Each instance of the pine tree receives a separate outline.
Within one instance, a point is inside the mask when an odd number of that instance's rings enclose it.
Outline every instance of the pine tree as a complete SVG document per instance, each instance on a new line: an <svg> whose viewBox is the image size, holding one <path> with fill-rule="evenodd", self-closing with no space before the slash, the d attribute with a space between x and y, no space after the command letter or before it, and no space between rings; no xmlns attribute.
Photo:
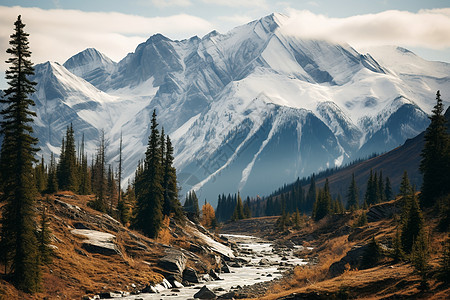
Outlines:
<svg viewBox="0 0 450 300"><path fill-rule="evenodd" d="M93 191L96 196L94 201L90 205L95 209L102 212L106 212L107 208L106 198L107 196L107 181L105 165L106 165L106 149L105 134L103 129L100 134L99 143L97 150L97 153L95 157L95 162L92 169L92 185Z"/></svg>
<svg viewBox="0 0 450 300"><path fill-rule="evenodd" d="M300 213L298 209L299 208L297 208L293 216L293 218L294 228L298 230L301 229L302 225L302 219L300 215Z"/></svg>
<svg viewBox="0 0 450 300"><path fill-rule="evenodd" d="M244 218L251 218L252 215L250 205L250 199L248 196L244 204Z"/></svg>
<svg viewBox="0 0 450 300"><path fill-rule="evenodd" d="M237 201L231 220L233 221L240 220L245 218L244 211L243 203L239 192L238 193Z"/></svg>
<svg viewBox="0 0 450 300"><path fill-rule="evenodd" d="M431 122L426 130L424 138L425 142L424 147L421 154L422 158L420 165L420 170L423 175L423 181L421 189L421 203L425 206L430 206L434 204L439 197L448 194L450 191L450 173L448 169L450 166L450 140L449 135L447 132L445 115L443 115L444 109L439 90L436 94L436 104L432 110L432 114L430 118Z"/></svg>
<svg viewBox="0 0 450 300"><path fill-rule="evenodd" d="M412 188L410 184L407 171L405 170L403 174L402 179L400 186L400 191L399 195L406 199L411 193L411 190Z"/></svg>
<svg viewBox="0 0 450 300"><path fill-rule="evenodd" d="M424 220L418 202L417 197L414 193L411 197L411 204L408 209L404 223L402 232L401 237L403 249L407 254L411 253L413 246L414 241L416 241L419 235L423 232L424 228Z"/></svg>
<svg viewBox="0 0 450 300"><path fill-rule="evenodd" d="M176 170L173 166L174 157L173 156L173 147L169 136L168 135L163 143L165 144L165 151L163 163L163 182L162 184L164 192L163 214L168 215L172 214L178 219L182 219L184 216L180 202L178 198L178 190L177 181Z"/></svg>
<svg viewBox="0 0 450 300"><path fill-rule="evenodd" d="M369 268L375 266L376 264L380 259L382 255L381 249L376 240L374 236L373 236L367 247L362 259L362 263L361 263L363 268Z"/></svg>
<svg viewBox="0 0 450 300"><path fill-rule="evenodd" d="M352 175L352 180L348 189L347 196L347 209L353 211L358 209L359 207L358 193L358 189L356 184L354 172Z"/></svg>
<svg viewBox="0 0 450 300"><path fill-rule="evenodd" d="M17 288L27 292L37 292L40 288L40 270L36 236L35 231L36 226L34 213L36 189L33 177L33 163L36 162L35 158L37 139L33 137L33 130L31 124L36 113L29 109L35 103L27 96L35 91L34 87L35 83L29 80L27 77L34 74L33 64L30 60L31 53L29 49L28 34L24 32L24 25L19 15L15 24L15 32L11 35L10 46L6 52L12 56L6 62L11 65L6 72L9 88L5 90L4 98L0 100L3 109L0 113L2 120L0 124L0 132L3 138L0 156L0 167L2 175L3 194L0 195L0 202L4 202L1 224L1 237L0 246L3 263L12 273L11 277Z"/></svg>
<svg viewBox="0 0 450 300"><path fill-rule="evenodd" d="M385 183L384 194L384 199L387 201L391 200L393 195L392 189L389 177L386 177Z"/></svg>
<svg viewBox="0 0 450 300"><path fill-rule="evenodd" d="M440 259L439 278L443 281L447 283L450 282L450 239L446 238L448 239L443 243L443 250L442 255Z"/></svg>
<svg viewBox="0 0 450 300"><path fill-rule="evenodd" d="M79 166L79 177L80 175L79 181L80 179L79 186L79 193L82 195L86 195L90 193L91 191L91 176L88 164L87 154L85 153L84 146L84 135L83 133L81 147L79 152L80 152L79 156L80 156L78 164Z"/></svg>
<svg viewBox="0 0 450 300"><path fill-rule="evenodd" d="M412 199L412 194L413 194L411 185L410 185L408 176L407 171L404 171L404 172L400 186L400 191L399 196L401 196L402 215L402 220L405 221L407 220L409 211L411 205Z"/></svg>
<svg viewBox="0 0 450 300"><path fill-rule="evenodd" d="M366 213L363 209L361 213L361 214L358 218L357 222L355 224L356 227L361 227L367 225L368 222Z"/></svg>
<svg viewBox="0 0 450 300"><path fill-rule="evenodd" d="M67 127L66 134L61 151L60 160L57 168L57 172L59 188L63 190L69 190L74 192L78 192L79 184L78 170L75 146L74 132L72 124Z"/></svg>
<svg viewBox="0 0 450 300"><path fill-rule="evenodd" d="M429 267L429 262L428 264L429 256L428 249L425 234L422 229L418 235L415 240L412 247L411 256L411 262L415 269L418 273L421 278L421 284L419 288L423 290L428 289L429 285L428 286L427 278Z"/></svg>
<svg viewBox="0 0 450 300"><path fill-rule="evenodd" d="M51 233L49 227L49 220L47 211L48 211L49 198L47 197L42 208L41 218L40 223L40 231L38 232L37 241L38 239L39 259L40 263L46 265L50 264L52 261L53 250L49 246L51 242Z"/></svg>
<svg viewBox="0 0 450 300"><path fill-rule="evenodd" d="M114 208L117 207L117 188L116 181L114 175L114 171L111 165L110 164L108 168L107 183L107 201L109 205L108 206L108 212L110 215L114 215Z"/></svg>
<svg viewBox="0 0 450 300"><path fill-rule="evenodd" d="M385 197L385 195L383 177L382 171L380 171L380 173L378 177L377 195L378 199L377 202L384 202L388 200Z"/></svg>
<svg viewBox="0 0 450 300"><path fill-rule="evenodd" d="M327 178L323 189L320 189L318 195L317 200L314 206L313 215L314 220L318 221L331 213L331 196L330 194L328 178Z"/></svg>
<svg viewBox="0 0 450 300"><path fill-rule="evenodd" d="M122 189L121 190L122 170L122 132L120 136L119 147L119 152L118 173L117 177L118 183L118 203L117 205L118 217L122 224L126 224L123 222L126 209L126 207L125 202L122 196L123 196Z"/></svg>
<svg viewBox="0 0 450 300"><path fill-rule="evenodd" d="M306 199L306 205L305 210L307 211L311 211L313 210L313 206L316 201L317 196L317 192L315 180L315 176L314 173L311 177L310 184Z"/></svg>
<svg viewBox="0 0 450 300"><path fill-rule="evenodd" d="M57 170L56 163L53 152L51 154L50 161L50 165L48 169L48 178L47 183L46 192L50 194L54 193L58 190L57 175Z"/></svg>
<svg viewBox="0 0 450 300"><path fill-rule="evenodd" d="M187 193L185 201L183 208L187 215L190 220L194 222L198 222L200 215L198 201L195 191L192 191Z"/></svg>
<svg viewBox="0 0 450 300"><path fill-rule="evenodd" d="M399 228L397 228L395 237L393 243L393 249L392 256L395 262L397 262L401 261L405 258L405 254L403 250L402 245L401 237Z"/></svg>
<svg viewBox="0 0 450 300"><path fill-rule="evenodd" d="M153 112L151 123L151 132L149 138L148 146L146 151L143 171L139 180L139 184L136 182L137 213L135 223L135 227L148 236L153 238L157 236L163 220L162 207L164 199L163 188L161 184L163 174L161 162L162 161L162 157L160 141L160 136L156 119L156 109Z"/></svg>
<svg viewBox="0 0 450 300"><path fill-rule="evenodd" d="M376 172L374 175L372 170L371 168L369 178L367 183L367 187L364 200L369 206L377 203L377 187L378 185Z"/></svg>
<svg viewBox="0 0 450 300"><path fill-rule="evenodd" d="M40 164L37 164L34 169L34 173L37 191L41 193L45 191L47 185L46 170L44 162L44 158L42 155Z"/></svg>

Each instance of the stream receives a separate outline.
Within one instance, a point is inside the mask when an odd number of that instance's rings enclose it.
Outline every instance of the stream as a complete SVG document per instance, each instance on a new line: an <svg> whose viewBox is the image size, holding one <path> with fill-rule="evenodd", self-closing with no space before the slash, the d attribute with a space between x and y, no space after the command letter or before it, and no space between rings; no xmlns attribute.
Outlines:
<svg viewBox="0 0 450 300"><path fill-rule="evenodd" d="M250 236L240 235L223 234L224 237L238 245L237 260L246 261L242 267L233 267L233 263L229 264L230 273L222 273L218 276L224 280L209 281L191 286L174 289L166 289L157 294L153 293L146 293L125 297L120 299L138 300L157 299L194 299L194 295L205 285L218 296L246 285L251 285L280 278L283 271L293 267L293 266L306 264L305 260L295 257L294 252L302 246L295 246L288 248L276 249L271 242ZM268 260L270 264L260 265L261 260Z"/></svg>

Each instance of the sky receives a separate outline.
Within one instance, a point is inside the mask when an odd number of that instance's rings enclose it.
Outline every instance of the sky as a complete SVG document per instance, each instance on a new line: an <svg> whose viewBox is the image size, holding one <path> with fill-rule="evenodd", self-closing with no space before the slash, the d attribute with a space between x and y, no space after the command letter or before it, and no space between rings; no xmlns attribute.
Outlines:
<svg viewBox="0 0 450 300"><path fill-rule="evenodd" d="M213 30L225 33L237 26L242 25L275 12L284 14L291 17L286 25L285 32L305 38L315 38L348 43L357 49L369 49L374 46L387 45L398 45L409 49L426 59L450 62L450 1L445 0L259 0L67 0L0 0L0 89L7 87L4 72L8 66L4 61L8 58L7 52L9 36L13 31L13 24L19 14L26 25L25 30L29 35L31 53L34 64L50 61L62 63L75 54L89 47L95 48L115 61L119 61L153 34L160 33L172 39L185 39L196 35L200 37Z"/></svg>

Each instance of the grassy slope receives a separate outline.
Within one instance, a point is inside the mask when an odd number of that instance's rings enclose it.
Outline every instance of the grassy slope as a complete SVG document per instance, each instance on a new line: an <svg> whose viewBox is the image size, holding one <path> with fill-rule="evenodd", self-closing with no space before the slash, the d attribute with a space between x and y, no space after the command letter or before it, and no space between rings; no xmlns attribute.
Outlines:
<svg viewBox="0 0 450 300"><path fill-rule="evenodd" d="M43 277L43 292L35 295L24 294L18 291L10 284L4 280L0 280L0 299L45 299L65 298L70 299L81 299L82 295L120 290L125 291L133 291L132 283L139 289L146 285L160 282L163 278L157 265L157 260L164 255L164 249L169 245L189 249L192 238L187 236L192 228L187 228L182 231L178 228L167 228L161 238L157 240L150 239L117 223L108 216L91 209L86 205L92 196L78 196L66 191L65 196L52 196L49 207L50 223L50 228L54 236L51 244L57 247L52 264L44 268ZM109 256L90 253L82 248L83 236L72 235L71 231L78 223L85 225L94 230L110 233L116 236L115 242L122 254ZM79 209L62 204L61 201L78 207ZM201 260L208 263L209 259L199 256ZM41 209L43 203L41 199L37 205ZM188 265L196 265L191 261L187 261ZM177 238L172 237L175 230ZM61 202L54 200L59 198Z"/></svg>

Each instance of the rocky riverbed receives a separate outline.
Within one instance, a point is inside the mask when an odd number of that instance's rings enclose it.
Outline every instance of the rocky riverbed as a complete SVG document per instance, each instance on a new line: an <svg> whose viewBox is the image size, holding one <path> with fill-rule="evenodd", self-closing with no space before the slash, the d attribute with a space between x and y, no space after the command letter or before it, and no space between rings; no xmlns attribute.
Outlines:
<svg viewBox="0 0 450 300"><path fill-rule="evenodd" d="M185 281L183 285L175 283L175 285L166 280L162 284L146 290L151 293L141 293L137 295L131 295L121 299L137 300L158 299L192 299L196 298L205 299L221 299L242 298L248 296L252 296L261 295L265 293L267 286L267 282L280 278L283 272L289 271L296 265L306 264L305 260L295 256L295 253L302 247L291 244L276 244L260 238L242 235L228 235L224 234L222 237L233 251L234 257L227 260L223 260L221 270L215 273L194 275L199 282L193 284ZM214 278L216 274L218 277Z"/></svg>

